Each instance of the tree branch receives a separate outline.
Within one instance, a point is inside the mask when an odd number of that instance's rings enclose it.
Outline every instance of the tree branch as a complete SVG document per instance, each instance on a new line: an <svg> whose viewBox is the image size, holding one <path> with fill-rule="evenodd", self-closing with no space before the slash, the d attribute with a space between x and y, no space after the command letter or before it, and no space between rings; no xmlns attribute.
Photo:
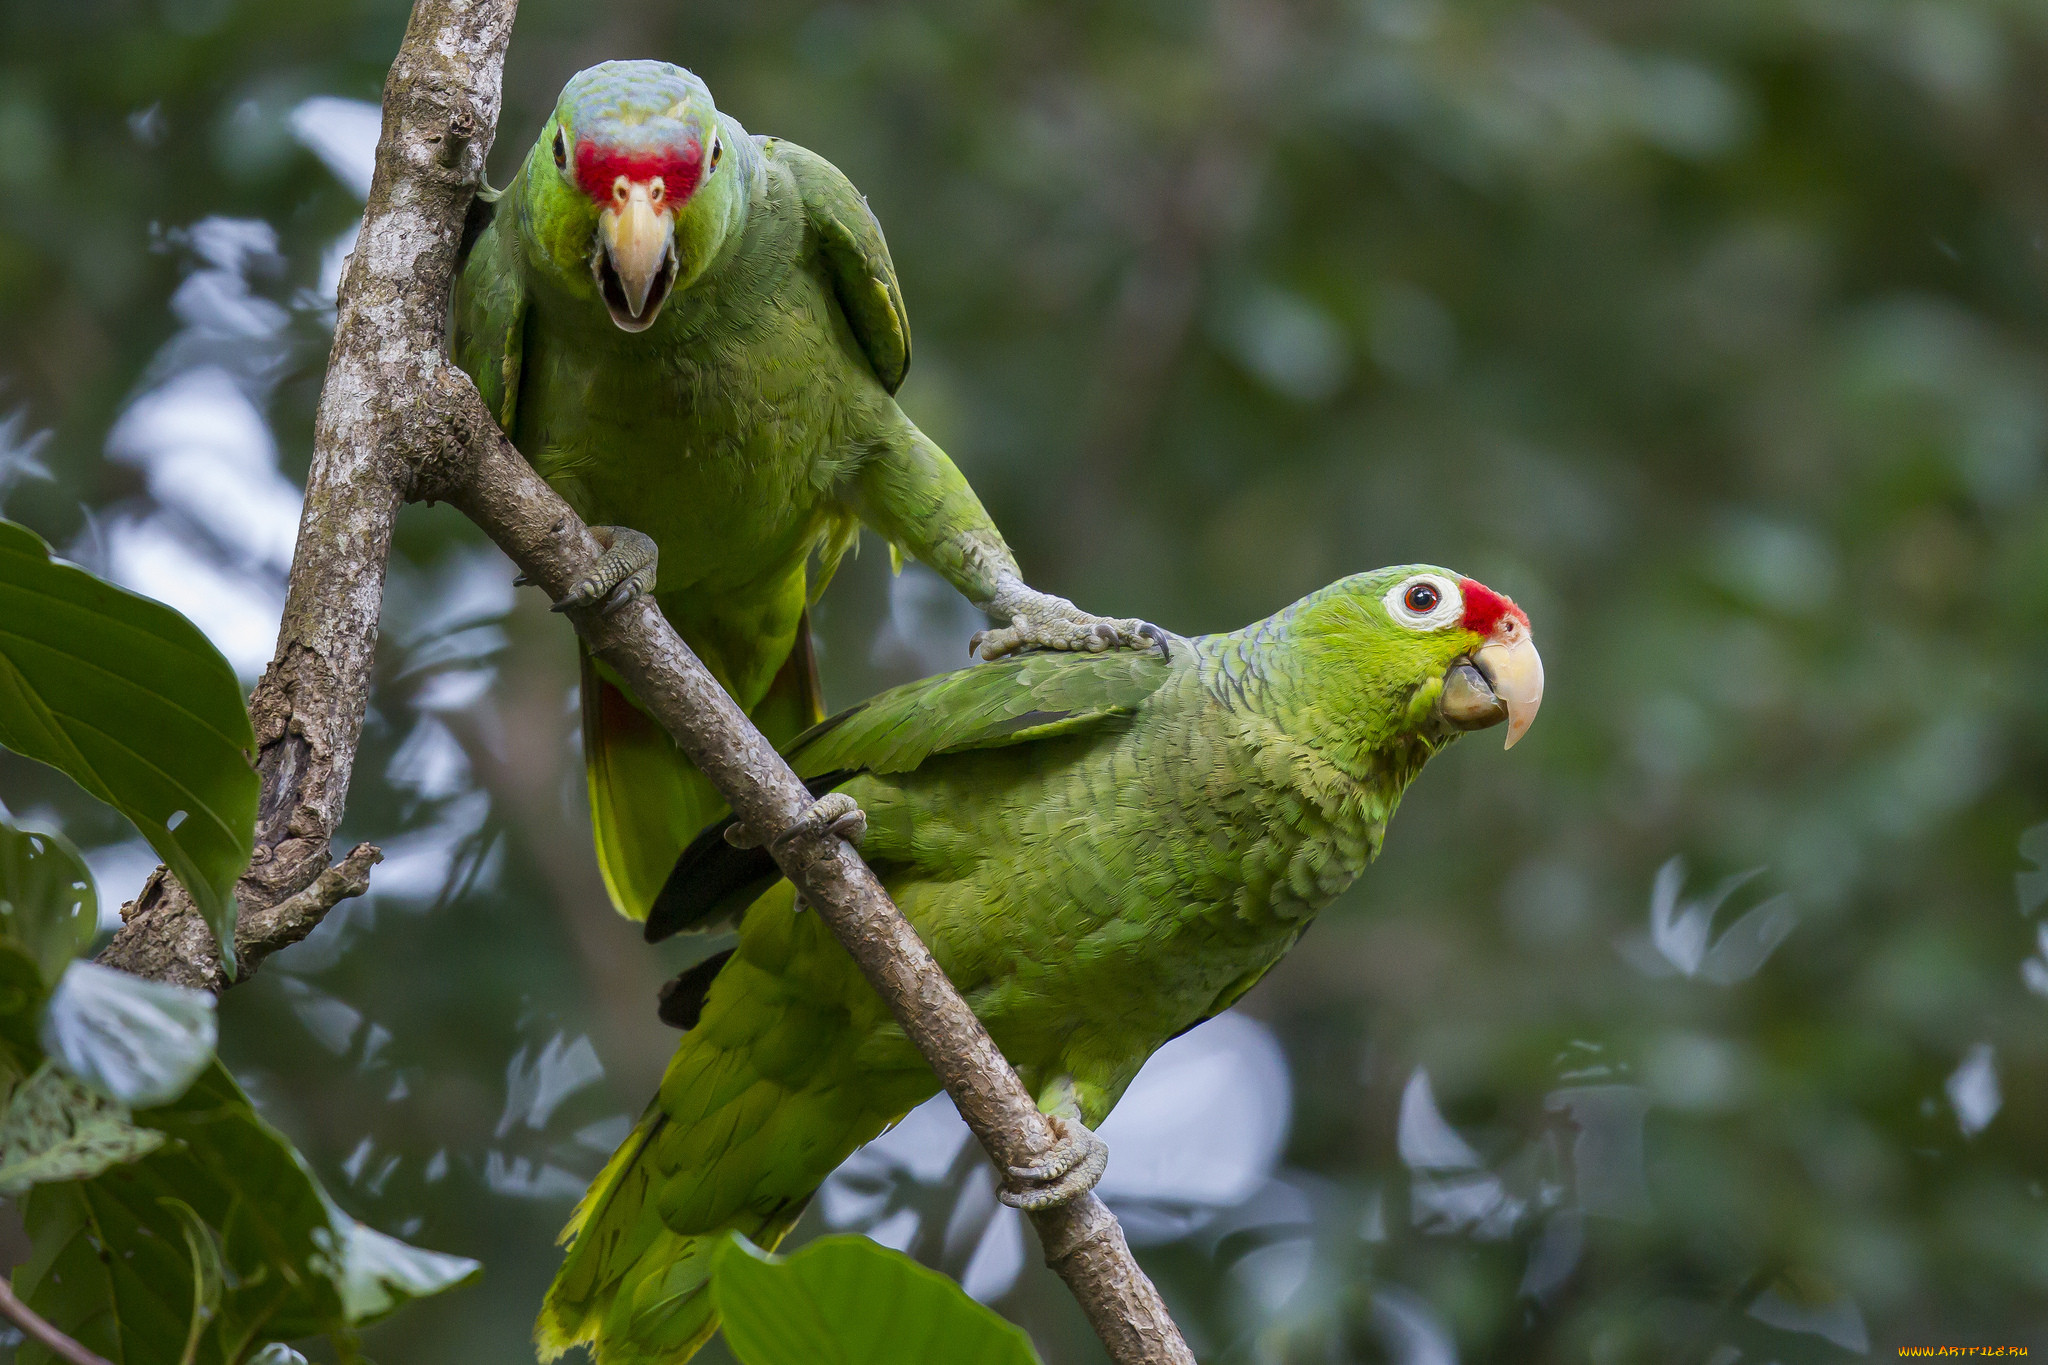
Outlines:
<svg viewBox="0 0 2048 1365"><path fill-rule="evenodd" d="M341 288L335 344L320 401L315 450L278 652L254 699L263 783L258 858L240 887L245 916L305 923L325 893L291 901L318 877L341 812L367 695L386 560L397 506L406 496L452 501L505 550L531 581L558 598L593 569L601 550L587 527L502 435L468 379L444 357L442 340L460 227L496 126L503 55L515 0L419 0L384 94L384 126L365 223ZM934 1071L999 1167L1038 1165L1056 1136L1009 1064L857 853L823 832L795 838L775 852L782 870L834 930ZM810 806L808 792L647 599L610 614L572 612L577 628L754 830L787 830ZM1067 1281L1117 1365L1194 1365L1194 1360L1107 1208L1093 1194L1033 1216L1050 1265ZM190 957L189 911L176 903L174 879L157 876L106 956L116 966L143 961L138 945L178 945L174 969L148 973L220 987L212 956Z"/></svg>
<svg viewBox="0 0 2048 1365"><path fill-rule="evenodd" d="M304 939L338 903L367 893L371 867L384 859L382 849L367 843L357 845L348 855L319 874L311 885L273 906L253 911L244 908L235 935L242 976L246 977L265 956Z"/></svg>
<svg viewBox="0 0 2048 1365"><path fill-rule="evenodd" d="M774 852L778 863L808 904L824 917L935 1072L979 1141L999 1167L1036 1165L1050 1152L1056 1137L1015 1072L853 847L821 831L798 836ZM595 608L571 613L578 631L723 795L741 821L755 830L780 831L793 827L813 802L805 787L707 671L650 600L642 598L607 616ZM442 484L430 492L455 504L505 550L529 580L557 599L590 573L602 550L587 527L498 430L466 376L447 365L437 384L438 405L447 414L450 443L468 451L469 467L444 464L435 471ZM1066 1206L1032 1214L1050 1266L1067 1282L1117 1365L1193 1365L1193 1358L1107 1207L1092 1192Z"/></svg>
<svg viewBox="0 0 2048 1365"><path fill-rule="evenodd" d="M244 924L268 926L273 936L235 939L250 965L308 932L338 899L301 904L312 919L267 913L313 885L329 867L330 842L342 816L367 700L393 524L411 486L424 415L407 396L428 392L444 363L439 347L462 226L497 125L503 60L516 0L418 0L385 86L381 141L361 233L341 283L333 345L316 415L315 444L277 650L251 700L262 781L254 858L235 889ZM218 992L227 986L212 939L176 880L159 870L123 913L124 923L100 961L141 975Z"/></svg>
<svg viewBox="0 0 2048 1365"><path fill-rule="evenodd" d="M7 1277L0 1275L0 1314L20 1328L24 1334L70 1365L112 1365L105 1358L88 1349L40 1316L16 1295Z"/></svg>

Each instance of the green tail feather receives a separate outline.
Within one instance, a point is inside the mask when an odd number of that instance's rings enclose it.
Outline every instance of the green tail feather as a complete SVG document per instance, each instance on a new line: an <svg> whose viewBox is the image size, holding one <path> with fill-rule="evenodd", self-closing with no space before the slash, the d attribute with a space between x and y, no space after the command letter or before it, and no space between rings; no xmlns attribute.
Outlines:
<svg viewBox="0 0 2048 1365"><path fill-rule="evenodd" d="M642 1159L668 1120L652 1109L585 1194L561 1237L573 1245L546 1297L534 1334L541 1361L552 1361L574 1346L588 1346L595 1365L680 1365L696 1353L719 1326L708 1291L713 1255L726 1232L736 1229L764 1248L777 1246L799 1218L809 1198L795 1199L766 1215L745 1211L714 1233L684 1235L665 1229L656 1217L653 1163Z"/></svg>
<svg viewBox="0 0 2048 1365"><path fill-rule="evenodd" d="M698 1026L685 1035L657 1098L587 1191L561 1235L570 1247L545 1300L534 1334L542 1360L552 1360L575 1345L588 1346L596 1365L682 1365L718 1327L707 1286L719 1240L733 1230L770 1249L788 1233L820 1183L850 1154L936 1088L928 1072L905 1071L896 1085L849 1087L843 1082L856 1037L808 1026L804 1014L764 1004L773 981L736 959L722 971Z"/></svg>
<svg viewBox="0 0 2048 1365"><path fill-rule="evenodd" d="M588 786L599 865L614 907L631 920L643 921L679 855L697 833L724 814L725 803L710 783L674 745L670 738L586 652L582 657L582 722ZM795 645L751 717L771 742L781 745L823 718L822 695L806 612L799 624Z"/></svg>

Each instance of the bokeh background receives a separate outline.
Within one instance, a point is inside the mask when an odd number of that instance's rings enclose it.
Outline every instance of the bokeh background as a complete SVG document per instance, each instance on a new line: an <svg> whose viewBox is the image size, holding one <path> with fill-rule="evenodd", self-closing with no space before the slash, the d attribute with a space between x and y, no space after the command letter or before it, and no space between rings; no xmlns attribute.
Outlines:
<svg viewBox="0 0 2048 1365"><path fill-rule="evenodd" d="M570 72L605 57L661 56L695 68L740 121L828 155L866 191L889 234L918 337L905 405L965 468L1039 586L1188 633L1239 626L1352 569L1426 558L1512 592L1531 612L1552 679L1544 718L1512 755L1481 736L1434 763L1397 817L1385 857L1233 1015L1177 1044L1112 1122L1110 1193L1203 1359L1230 1363L1839 1362L1918 1345L2048 1345L2048 171L2048 10L2020 0L1099 0L1095 3L526 0L512 48L494 175L505 179ZM406 18L400 0L7 0L0 4L0 506L82 563L193 615L252 682L273 644L339 269L366 186L378 91ZM655 985L703 946L649 953L606 907L586 843L568 631L459 517L407 510L346 834L389 850L371 893L223 1001L223 1053L354 1214L425 1245L484 1259L483 1284L404 1313L364 1343L380 1361L516 1362L570 1201L648 1094L673 1039L653 1018ZM1102 1358L942 1105L856 1159L803 1225L875 1228L1027 1325L1050 1365ZM974 615L921 569L894 579L872 541L818 613L832 701L962 662ZM108 907L132 896L151 860L127 828L43 769L0 755L0 796L18 819L62 825L91 855Z"/></svg>

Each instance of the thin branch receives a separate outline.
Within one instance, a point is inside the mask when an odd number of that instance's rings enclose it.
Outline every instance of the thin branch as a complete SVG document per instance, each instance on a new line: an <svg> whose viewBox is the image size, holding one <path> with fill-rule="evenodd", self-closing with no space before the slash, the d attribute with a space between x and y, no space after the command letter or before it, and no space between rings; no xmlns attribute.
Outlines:
<svg viewBox="0 0 2048 1365"><path fill-rule="evenodd" d="M305 938L338 903L367 893L371 867L384 859L382 849L363 842L341 860L324 870L311 885L273 906L254 912L244 910L235 934L243 978L266 956Z"/></svg>
<svg viewBox="0 0 2048 1365"><path fill-rule="evenodd" d="M254 700L264 779L258 862L243 881L244 907L279 904L313 882L339 820L366 701L392 522L404 496L446 499L461 508L540 586L558 598L593 568L601 551L589 529L501 434L467 377L449 363L441 346L459 231L496 126L503 55L514 0L419 0L385 91L383 132L366 218L341 288L335 345L321 399L314 458L278 653ZM775 851L780 866L850 951L999 1167L1029 1167L1044 1160L1056 1137L1016 1074L872 873L848 845L823 833L795 838ZM641 600L609 616L574 612L576 627L753 829L787 830L811 804L805 788L649 601ZM1067 1281L1117 1365L1193 1365L1193 1358L1106 1207L1093 1194L1033 1216L1051 1266ZM161 892L175 881L158 876L107 957L128 967L133 944L192 946L173 930L194 918ZM211 956L177 958L174 968L205 975Z"/></svg>
<svg viewBox="0 0 2048 1365"><path fill-rule="evenodd" d="M807 903L824 917L935 1073L997 1167L1028 1167L1044 1161L1056 1137L1016 1073L853 847L821 831L798 836L776 850L777 862ZM722 794L742 822L758 830L785 830L796 824L813 801L805 787L707 671L652 602L642 598L609 615L593 609L570 613L579 632ZM439 487L425 490L458 506L510 555L527 579L558 599L592 570L602 550L587 527L498 430L466 376L451 365L443 369L434 401L448 416L449 441L467 449L471 464L438 464ZM1064 1206L1032 1214L1050 1266L1067 1282L1117 1365L1193 1365L1194 1360L1155 1289L1133 1257L1115 1218L1092 1192Z"/></svg>
<svg viewBox="0 0 2048 1365"><path fill-rule="evenodd" d="M40 1316L16 1295L7 1277L0 1275L0 1314L20 1328L24 1333L62 1360L74 1365L112 1365L106 1359L85 1347Z"/></svg>

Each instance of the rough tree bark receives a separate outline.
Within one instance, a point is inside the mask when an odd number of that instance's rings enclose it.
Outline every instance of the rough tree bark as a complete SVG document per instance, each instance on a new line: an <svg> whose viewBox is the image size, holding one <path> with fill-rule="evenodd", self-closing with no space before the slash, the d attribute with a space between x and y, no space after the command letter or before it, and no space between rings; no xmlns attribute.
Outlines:
<svg viewBox="0 0 2048 1365"><path fill-rule="evenodd" d="M999 1167L1026 1167L1040 1164L1056 1141L1054 1133L1010 1065L853 847L822 831L799 835L776 850L777 862L808 903L826 919L935 1072L973 1132ZM796 824L813 802L804 786L700 663L650 600L640 599L607 616L593 609L572 613L578 630L720 791L741 821L756 830L784 831ZM536 474L490 419L468 378L449 366L439 378L440 405L448 420L446 449L430 466L436 482L427 491L458 506L510 555L528 579L558 600L591 571L601 548L573 510ZM1069 1285L1118 1365L1193 1365L1193 1359L1148 1277L1138 1266L1113 1215L1092 1192L1064 1206L1032 1214L1048 1263Z"/></svg>
<svg viewBox="0 0 2048 1365"><path fill-rule="evenodd" d="M502 65L515 9L510 0L418 0L384 91L382 135L361 234L340 286L334 342L316 416L315 445L276 654L251 698L262 780L254 858L235 889L242 916L235 943L248 971L267 954L304 937L334 903L363 891L366 868L382 855L367 845L349 854L350 876L328 878L330 841L341 819L367 700L393 524L413 485L413 459L431 422L414 396L430 392L444 362L439 347L464 216L481 177L499 113ZM227 985L210 934L177 881L159 869L123 912L124 924L100 961L154 979L218 991ZM316 887L318 894L289 914L268 914Z"/></svg>
<svg viewBox="0 0 2048 1365"><path fill-rule="evenodd" d="M278 651L254 697L263 787L256 861L239 886L244 928L236 942L252 960L304 935L342 897L360 893L376 850L363 847L329 870L327 846L340 819L366 702L392 524L406 498L449 501L465 512L551 597L559 598L592 570L601 550L589 529L512 447L443 348L444 322L462 222L496 128L503 56L517 0L419 0L384 93L384 123L364 227L341 285L335 341L319 409L314 457ZM854 849L821 832L791 839L775 853L782 869L835 931L941 1080L976 1136L998 1166L1033 1167L1054 1147L1055 1134L1004 1057ZM653 606L644 599L611 614L573 612L574 624L754 830L791 828L812 803L804 787ZM1068 1283L1117 1365L1193 1365L1194 1359L1107 1208L1092 1194L1033 1216L1050 1266ZM103 961L160 979L222 989L213 946L173 880L160 872L147 884Z"/></svg>

